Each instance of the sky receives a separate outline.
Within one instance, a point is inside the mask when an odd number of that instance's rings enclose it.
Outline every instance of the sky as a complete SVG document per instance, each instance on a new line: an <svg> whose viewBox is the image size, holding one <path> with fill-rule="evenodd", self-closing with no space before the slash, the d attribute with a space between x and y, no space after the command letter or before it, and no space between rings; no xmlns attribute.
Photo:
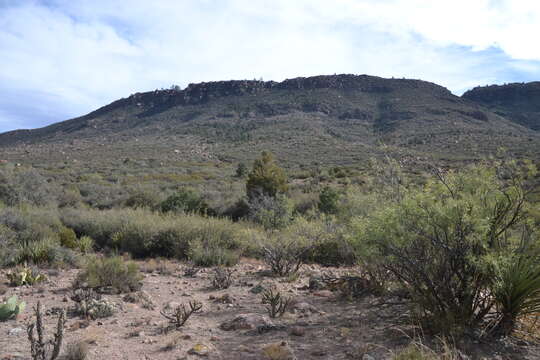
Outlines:
<svg viewBox="0 0 540 360"><path fill-rule="evenodd" d="M130 94L178 85L184 88L190 83L236 79L259 79L280 81L288 78L326 74L354 73L390 77L422 79L440 84L458 95L475 86L540 80L540 1L532 0L196 0L0 0L0 132L23 128L35 128L82 115Z"/></svg>

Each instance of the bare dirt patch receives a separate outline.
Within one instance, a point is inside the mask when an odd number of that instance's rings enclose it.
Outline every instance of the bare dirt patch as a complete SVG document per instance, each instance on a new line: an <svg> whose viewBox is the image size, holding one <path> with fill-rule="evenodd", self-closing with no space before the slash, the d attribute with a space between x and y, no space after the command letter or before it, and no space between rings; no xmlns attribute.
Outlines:
<svg viewBox="0 0 540 360"><path fill-rule="evenodd" d="M414 333L401 320L408 310L393 299L383 299L368 295L355 300L343 298L337 291L309 289L309 277L328 271L343 275L353 269L329 269L316 266L304 266L299 277L289 282L269 276L263 264L253 260L243 260L234 273L232 285L227 289L215 291L212 285L213 269L202 269L194 277L184 276L185 265L169 263L165 272L158 267L144 276L143 294L104 295L107 300L117 305L117 312L110 318L86 320L72 314L67 321L64 347L82 340L89 344L89 359L269 359L273 357L277 359L390 359L395 352L409 344ZM74 308L74 303L70 298L71 284L79 270L63 270L49 275L49 282L33 287L9 288L3 298L16 295L27 303L27 309L16 319L0 323L0 359L30 359L25 325L31 320L33 307L39 300L48 312L45 318L48 334L52 335L56 321L55 308ZM539 359L540 353L536 346L500 341L495 344L473 340L457 344L469 353L470 359ZM171 308L197 300L203 304L202 311L192 315L180 330L166 330L170 323L159 312L167 307ZM281 317L270 320L260 291L272 285L291 300L290 310Z"/></svg>

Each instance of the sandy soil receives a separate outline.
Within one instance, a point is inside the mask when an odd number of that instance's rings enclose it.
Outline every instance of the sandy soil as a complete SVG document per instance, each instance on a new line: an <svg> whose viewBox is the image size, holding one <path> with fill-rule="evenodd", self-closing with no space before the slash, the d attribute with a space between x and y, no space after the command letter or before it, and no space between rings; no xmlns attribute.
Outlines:
<svg viewBox="0 0 540 360"><path fill-rule="evenodd" d="M252 260L244 260L236 268L233 285L227 290L215 290L211 287L212 270L203 268L194 278L184 276L183 264L168 264L168 275L155 272L145 273L143 289L156 306L152 310L139 303L130 303L123 300L125 295L108 295L104 297L118 305L119 311L112 317L90 321L69 315L66 326L65 345L83 340L89 344L89 359L269 359L264 350L271 343L278 354L274 358L291 358L291 353L298 359L390 359L394 353L411 342L414 332L400 322L407 308L395 303L396 299L384 299L368 296L353 301L345 299L336 292L308 289L309 277L323 272L346 273L352 269L322 269L316 266L304 266L298 279L288 282L268 276L263 264ZM71 284L78 270L51 272L48 283L32 287L9 288L3 299L15 294L27 302L27 309L16 319L0 323L0 359L30 359L26 325L32 319L32 307L40 300L44 309L61 308L73 308L74 304L70 298ZM458 344L473 359L540 359L540 353L535 346L512 342L484 343L476 340ZM272 284L294 300L294 310L277 319L269 319L260 294L254 294L251 290L261 283L265 286ZM168 323L159 313L165 306L186 303L198 299L203 305L202 311L193 315L181 329L163 332ZM255 328L224 331L219 326L242 315ZM52 336L57 317L52 313L45 317L48 335Z"/></svg>

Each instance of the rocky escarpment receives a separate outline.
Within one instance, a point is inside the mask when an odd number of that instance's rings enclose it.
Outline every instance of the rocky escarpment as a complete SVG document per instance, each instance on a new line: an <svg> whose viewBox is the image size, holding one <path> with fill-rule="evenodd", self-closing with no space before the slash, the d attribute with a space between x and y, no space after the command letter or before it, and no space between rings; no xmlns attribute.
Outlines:
<svg viewBox="0 0 540 360"><path fill-rule="evenodd" d="M477 87L463 94L463 98L479 103L493 110L498 114L507 118L515 122L540 132L540 82L531 82L529 83L515 83L503 85L494 85L482 87Z"/></svg>
<svg viewBox="0 0 540 360"><path fill-rule="evenodd" d="M127 98L118 100L87 115L88 116L96 116L126 105L133 105L145 108L152 108L149 114L164 110L173 106L202 104L214 99L229 96L240 96L259 95L277 90L301 90L332 89L346 91L357 91L369 93L390 93L397 89L425 89L440 97L452 97L451 92L443 87L426 81L406 79L387 79L365 75L341 74L343 75L328 75L309 77L300 77L286 80L282 82L250 80L238 80L207 82L189 84L184 90L158 90L133 94Z"/></svg>

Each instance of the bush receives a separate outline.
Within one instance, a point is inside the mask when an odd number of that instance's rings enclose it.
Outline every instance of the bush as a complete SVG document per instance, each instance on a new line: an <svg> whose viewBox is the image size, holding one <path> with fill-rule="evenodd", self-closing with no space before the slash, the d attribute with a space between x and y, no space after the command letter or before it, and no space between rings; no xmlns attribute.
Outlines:
<svg viewBox="0 0 540 360"><path fill-rule="evenodd" d="M92 252L93 251L94 241L91 237L87 236L82 236L77 242L77 247L80 252L84 254L87 254Z"/></svg>
<svg viewBox="0 0 540 360"><path fill-rule="evenodd" d="M371 216L357 223L357 249L359 256L367 260L377 259L409 292L421 318L428 321L433 330L449 332L468 326L477 326L493 308L492 294L489 290L495 280L496 270L505 267L521 240L512 229L525 221L525 192L522 186L522 176L517 174L509 180L501 181L492 167L476 166L458 173L439 174L423 188L402 193L402 200L382 206Z"/></svg>
<svg viewBox="0 0 540 360"><path fill-rule="evenodd" d="M265 240L260 246L261 254L265 262L270 268L273 273L278 276L288 276L296 274L300 268L306 255L311 249L313 245L299 240L301 239L290 238L281 234L277 234Z"/></svg>
<svg viewBox="0 0 540 360"><path fill-rule="evenodd" d="M119 293L135 291L140 289L142 285L142 277L136 264L132 262L125 262L120 256L105 258L92 257L88 258L84 268L78 275L74 284L74 288L92 288L99 292L107 291L110 289Z"/></svg>
<svg viewBox="0 0 540 360"><path fill-rule="evenodd" d="M239 256L249 246L249 238L246 226L240 223L236 224L226 219L208 218L192 214L177 215L156 213L145 209L87 210L77 209L62 212L62 220L80 236L89 236L100 241L96 240L96 246L103 248L112 248L122 252L128 252L137 257L143 257L156 256L183 260L191 257L197 258L197 262L212 265L224 261L228 264L233 264Z"/></svg>
<svg viewBox="0 0 540 360"><path fill-rule="evenodd" d="M72 229L63 226L58 233L59 241L60 239L60 244L65 247L71 249L76 249L78 246L77 241L77 237L75 233Z"/></svg>
<svg viewBox="0 0 540 360"><path fill-rule="evenodd" d="M207 204L204 200L199 194L192 190L183 189L170 196L165 200L161 203L160 208L162 212L189 213L208 214L209 208Z"/></svg>
<svg viewBox="0 0 540 360"><path fill-rule="evenodd" d="M11 166L4 166L0 168L0 202L8 206L15 206L23 204L42 206L48 205L56 203L57 195L59 193L58 189L51 184L35 169L26 167L18 168Z"/></svg>
<svg viewBox="0 0 540 360"><path fill-rule="evenodd" d="M327 214L336 214L339 209L339 204L340 196L339 192L335 189L328 186L324 187L319 196L319 201L318 206L320 211Z"/></svg>
<svg viewBox="0 0 540 360"><path fill-rule="evenodd" d="M158 195L150 191L138 191L129 196L125 201L124 204L127 207L135 209L142 208L148 208L153 209L159 206L160 200Z"/></svg>
<svg viewBox="0 0 540 360"><path fill-rule="evenodd" d="M347 266L354 265L357 261L352 245L348 239L347 234L347 229L332 217L324 216L318 219L308 220L304 218L298 218L287 228L283 232L289 237L306 244L311 244L309 249L303 257L303 261L309 263L317 263L326 266Z"/></svg>
<svg viewBox="0 0 540 360"><path fill-rule="evenodd" d="M289 224L292 218L292 204L284 195L280 194L274 197L262 195L258 196L252 196L248 203L249 209L249 218L253 221L263 226L266 230L283 228Z"/></svg>

